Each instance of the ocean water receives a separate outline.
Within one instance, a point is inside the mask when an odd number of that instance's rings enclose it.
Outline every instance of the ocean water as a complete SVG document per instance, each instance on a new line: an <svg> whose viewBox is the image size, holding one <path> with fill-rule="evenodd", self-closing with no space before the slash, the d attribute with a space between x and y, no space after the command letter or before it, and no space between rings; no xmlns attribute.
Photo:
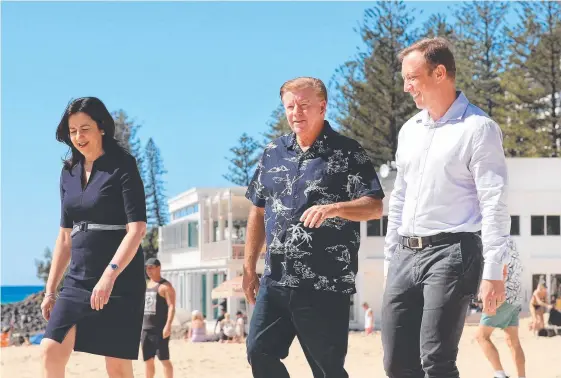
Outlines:
<svg viewBox="0 0 561 378"><path fill-rule="evenodd" d="M11 303L20 301L24 299L28 296L39 291L43 290L44 286L0 286L1 293L1 299L0 303L3 304Z"/></svg>

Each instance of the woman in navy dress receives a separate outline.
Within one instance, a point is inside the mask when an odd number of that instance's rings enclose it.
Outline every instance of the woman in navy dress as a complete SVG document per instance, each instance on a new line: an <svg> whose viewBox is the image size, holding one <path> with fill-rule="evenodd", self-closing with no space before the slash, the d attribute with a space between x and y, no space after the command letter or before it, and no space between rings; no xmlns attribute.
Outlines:
<svg viewBox="0 0 561 378"><path fill-rule="evenodd" d="M57 140L68 145L71 150L71 158L65 161L60 177L61 209L60 230L56 242L44 300L41 306L43 315L48 322L42 345L44 378L64 378L64 371L72 350L105 356L107 372L110 378L133 378L132 360L138 358L146 286L144 276L144 258L140 245L146 231L146 211L144 187L134 158L118 144L114 137L115 131L114 120L102 102L98 98L88 97L75 100L69 104L56 131ZM58 297L55 291L68 266L67 273Z"/></svg>

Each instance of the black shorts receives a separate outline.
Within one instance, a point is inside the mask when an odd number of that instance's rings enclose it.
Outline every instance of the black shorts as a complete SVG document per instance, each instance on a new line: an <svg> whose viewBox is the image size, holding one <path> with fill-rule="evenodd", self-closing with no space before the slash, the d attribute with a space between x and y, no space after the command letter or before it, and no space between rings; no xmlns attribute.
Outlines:
<svg viewBox="0 0 561 378"><path fill-rule="evenodd" d="M143 330L141 336L143 360L146 361L153 358L157 355L158 359L161 361L170 360L169 345L169 338L163 339L162 335L162 331L152 330Z"/></svg>

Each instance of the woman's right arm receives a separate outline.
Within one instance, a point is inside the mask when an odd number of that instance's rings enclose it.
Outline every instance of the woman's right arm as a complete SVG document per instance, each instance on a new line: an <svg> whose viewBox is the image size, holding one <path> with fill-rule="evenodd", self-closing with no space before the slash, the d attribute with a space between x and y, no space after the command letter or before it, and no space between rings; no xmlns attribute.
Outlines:
<svg viewBox="0 0 561 378"><path fill-rule="evenodd" d="M55 243L48 280L45 288L46 294L56 293L56 290L69 263L71 254L71 229L61 227Z"/></svg>

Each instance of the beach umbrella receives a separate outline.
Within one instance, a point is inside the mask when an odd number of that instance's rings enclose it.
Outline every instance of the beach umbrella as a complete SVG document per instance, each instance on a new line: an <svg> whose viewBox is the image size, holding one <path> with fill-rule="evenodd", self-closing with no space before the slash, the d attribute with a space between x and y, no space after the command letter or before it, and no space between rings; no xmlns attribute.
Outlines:
<svg viewBox="0 0 561 378"><path fill-rule="evenodd" d="M238 298L245 298L242 288L242 276L239 276L233 279L225 281L211 291L211 299L231 298L229 297Z"/></svg>

